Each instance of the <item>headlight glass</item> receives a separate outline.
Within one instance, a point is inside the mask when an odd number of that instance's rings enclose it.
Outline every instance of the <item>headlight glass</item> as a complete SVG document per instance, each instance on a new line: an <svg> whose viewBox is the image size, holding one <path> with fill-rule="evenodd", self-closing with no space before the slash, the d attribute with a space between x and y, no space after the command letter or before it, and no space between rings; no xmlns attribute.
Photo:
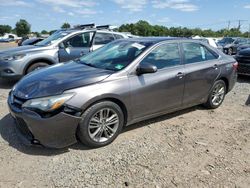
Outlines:
<svg viewBox="0 0 250 188"><path fill-rule="evenodd" d="M7 56L3 57L3 60L10 61L22 59L26 54L17 54L19 55Z"/></svg>
<svg viewBox="0 0 250 188"><path fill-rule="evenodd" d="M74 96L74 93L65 93L65 94L54 96L42 98L33 99L29 100L22 105L22 107L38 109L43 111L46 112L51 112L61 107L67 101Z"/></svg>

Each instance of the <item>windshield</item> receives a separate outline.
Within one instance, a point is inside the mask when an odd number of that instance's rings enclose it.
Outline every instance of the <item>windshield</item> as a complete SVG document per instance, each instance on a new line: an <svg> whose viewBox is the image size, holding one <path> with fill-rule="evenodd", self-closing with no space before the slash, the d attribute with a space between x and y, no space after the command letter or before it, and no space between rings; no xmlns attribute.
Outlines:
<svg viewBox="0 0 250 188"><path fill-rule="evenodd" d="M232 38L223 38L223 39L218 42L218 43L222 43L229 44L234 42L234 39Z"/></svg>
<svg viewBox="0 0 250 188"><path fill-rule="evenodd" d="M35 46L46 46L50 45L54 43L60 39L68 35L70 33L66 32L60 31L62 32L56 32L47 38L43 40L42 41L35 44Z"/></svg>
<svg viewBox="0 0 250 188"><path fill-rule="evenodd" d="M151 45L152 45L152 43L146 42L138 42L122 40L119 40L108 44L101 48L80 58L80 62L88 65L93 67L110 70L117 71L124 69L127 66L146 49Z"/></svg>

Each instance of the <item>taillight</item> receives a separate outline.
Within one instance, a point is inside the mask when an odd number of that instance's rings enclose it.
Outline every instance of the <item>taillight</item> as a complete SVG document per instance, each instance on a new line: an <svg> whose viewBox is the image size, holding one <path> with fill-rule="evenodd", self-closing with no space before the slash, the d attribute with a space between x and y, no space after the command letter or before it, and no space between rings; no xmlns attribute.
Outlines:
<svg viewBox="0 0 250 188"><path fill-rule="evenodd" d="M233 63L233 68L236 72L238 69L238 62L236 61L237 62Z"/></svg>

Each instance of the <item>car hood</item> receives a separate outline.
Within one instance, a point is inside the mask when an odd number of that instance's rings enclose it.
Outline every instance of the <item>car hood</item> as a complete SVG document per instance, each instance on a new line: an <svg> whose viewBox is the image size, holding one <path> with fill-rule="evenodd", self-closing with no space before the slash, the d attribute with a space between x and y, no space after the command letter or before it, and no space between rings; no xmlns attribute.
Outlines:
<svg viewBox="0 0 250 188"><path fill-rule="evenodd" d="M11 55L30 52L41 50L45 49L48 47L40 46L35 46L31 45L29 46L21 46L13 48L12 48L5 50L0 51L0 56L7 55Z"/></svg>
<svg viewBox="0 0 250 188"><path fill-rule="evenodd" d="M28 99L37 98L56 95L62 94L66 90L67 90L87 85L92 84L99 82L103 80L113 73L113 71L105 70L92 67L79 63L73 61L68 63L63 64L59 64L46 68L36 71L26 76L22 79L14 86L13 90L13 94L17 97L24 99Z"/></svg>

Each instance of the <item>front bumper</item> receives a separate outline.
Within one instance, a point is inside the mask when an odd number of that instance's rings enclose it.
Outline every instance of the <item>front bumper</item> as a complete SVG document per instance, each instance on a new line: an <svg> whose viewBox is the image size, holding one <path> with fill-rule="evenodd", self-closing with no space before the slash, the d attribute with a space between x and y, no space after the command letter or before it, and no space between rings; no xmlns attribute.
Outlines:
<svg viewBox="0 0 250 188"><path fill-rule="evenodd" d="M0 60L0 78L14 79L18 79L22 77L23 75L22 62L15 62L17 61L9 62L1 60Z"/></svg>
<svg viewBox="0 0 250 188"><path fill-rule="evenodd" d="M43 118L37 113L27 109L23 109L17 108L13 103L12 105L9 96L8 101L9 110L12 116L16 121L16 126L18 131L18 135L20 136L22 141L26 144L40 144L46 147L55 148L63 148L67 146L71 145L77 142L76 135L77 126L81 119L80 117L76 117L62 112L52 117L48 118Z"/></svg>

